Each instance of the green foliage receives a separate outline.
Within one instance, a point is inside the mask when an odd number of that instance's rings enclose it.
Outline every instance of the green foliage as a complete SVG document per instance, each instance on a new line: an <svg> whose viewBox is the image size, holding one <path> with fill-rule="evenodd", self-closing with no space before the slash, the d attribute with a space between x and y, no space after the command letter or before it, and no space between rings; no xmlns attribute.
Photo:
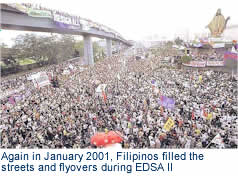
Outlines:
<svg viewBox="0 0 238 176"><path fill-rule="evenodd" d="M189 63L192 59L192 57L190 56L186 56L186 55L182 57L181 60L182 63Z"/></svg>
<svg viewBox="0 0 238 176"><path fill-rule="evenodd" d="M176 45L182 45L183 44L183 40L178 37L177 37L174 42L175 42Z"/></svg>
<svg viewBox="0 0 238 176"><path fill-rule="evenodd" d="M74 48L74 49L78 51L81 58L82 56L83 58L84 52L84 42L82 41L77 41L76 43L75 41Z"/></svg>
<svg viewBox="0 0 238 176"><path fill-rule="evenodd" d="M26 65L36 63L36 61L31 59L21 59L23 60L19 60L19 65Z"/></svg>
<svg viewBox="0 0 238 176"><path fill-rule="evenodd" d="M44 36L40 36L33 34L26 34L24 35L18 35L15 39L15 43L13 47L14 49L18 51L17 56L17 58L31 58L37 62L39 62L46 59L47 58L49 63L58 63L63 61L72 57L74 53L74 46L75 42L73 37L69 35L58 35Z"/></svg>
<svg viewBox="0 0 238 176"><path fill-rule="evenodd" d="M103 51L103 48L98 45L97 42L93 42L93 50L94 58L95 62L96 62L104 57L105 57L105 55ZM82 57L84 56L84 42L82 41L77 41L74 46L74 49L78 51L81 58Z"/></svg>

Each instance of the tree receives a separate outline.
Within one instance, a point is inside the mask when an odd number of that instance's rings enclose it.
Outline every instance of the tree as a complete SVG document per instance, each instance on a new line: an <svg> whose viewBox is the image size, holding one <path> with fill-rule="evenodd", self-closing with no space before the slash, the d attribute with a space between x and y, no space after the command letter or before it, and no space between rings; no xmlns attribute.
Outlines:
<svg viewBox="0 0 238 176"><path fill-rule="evenodd" d="M103 48L99 46L97 42L93 42L93 53L95 62L96 62L101 59L102 59L103 53L104 55L103 51ZM80 57L83 57L84 55L84 42L82 41L77 41L74 46L74 49L79 52Z"/></svg>
<svg viewBox="0 0 238 176"><path fill-rule="evenodd" d="M183 40L178 37L175 39L175 44L178 45L182 45L183 44Z"/></svg>
<svg viewBox="0 0 238 176"><path fill-rule="evenodd" d="M3 43L0 45L1 47L1 61L8 67L14 67L18 65L17 57L16 57L18 52L17 50L10 48L9 49L5 43Z"/></svg>
<svg viewBox="0 0 238 176"><path fill-rule="evenodd" d="M190 56L183 56L181 59L181 63L189 63L192 59L192 57Z"/></svg>
<svg viewBox="0 0 238 176"><path fill-rule="evenodd" d="M58 50L59 54L57 60L57 62L61 62L69 59L74 55L74 51L76 51L74 49L75 41L72 35L62 35L60 38L60 42L59 40L57 44L56 45L58 46Z"/></svg>
<svg viewBox="0 0 238 176"><path fill-rule="evenodd" d="M30 58L38 62L40 62L45 59L48 59L48 63L52 64L54 63L58 63L71 58L72 57L74 53L74 49L75 41L73 37L74 36L66 35L60 35L42 36L38 36L34 34L26 34L24 35L20 35L15 38L15 43L13 47L13 48L18 50L19 51L18 56L20 58Z"/></svg>
<svg viewBox="0 0 238 176"><path fill-rule="evenodd" d="M75 41L74 48L75 50L79 52L79 56L82 57L84 56L84 42L82 41L77 41L76 43Z"/></svg>

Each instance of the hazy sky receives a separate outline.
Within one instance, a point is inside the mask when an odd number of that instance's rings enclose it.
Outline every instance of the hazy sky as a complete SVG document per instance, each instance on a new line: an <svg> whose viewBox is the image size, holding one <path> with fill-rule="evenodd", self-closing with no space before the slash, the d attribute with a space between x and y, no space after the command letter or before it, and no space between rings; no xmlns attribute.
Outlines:
<svg viewBox="0 0 238 176"><path fill-rule="evenodd" d="M74 0L76 1L68 0L40 0L36 3L43 5L41 6L52 8L81 16L106 25L116 30L123 35L126 39L141 40L148 36L155 35L159 38L173 39L177 35L187 36L188 34L191 39L196 33L203 33L209 31L204 27L208 24L215 14L218 8L222 8L222 14L226 17L230 15L231 19L228 24L238 24L238 11L237 0L192 0ZM0 36L1 41L8 41L19 32L2 30ZM15 1L7 1L11 3ZM35 3L36 1L30 1ZM31 2L29 1L23 1L26 2Z"/></svg>

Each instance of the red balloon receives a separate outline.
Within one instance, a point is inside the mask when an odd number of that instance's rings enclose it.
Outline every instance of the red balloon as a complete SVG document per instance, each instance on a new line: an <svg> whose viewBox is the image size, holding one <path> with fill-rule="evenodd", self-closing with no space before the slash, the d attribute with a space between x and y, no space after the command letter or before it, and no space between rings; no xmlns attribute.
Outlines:
<svg viewBox="0 0 238 176"><path fill-rule="evenodd" d="M100 146L104 146L110 143L109 142L109 141L106 134L104 133L96 133L95 135L91 137L91 144L93 144L99 147Z"/></svg>

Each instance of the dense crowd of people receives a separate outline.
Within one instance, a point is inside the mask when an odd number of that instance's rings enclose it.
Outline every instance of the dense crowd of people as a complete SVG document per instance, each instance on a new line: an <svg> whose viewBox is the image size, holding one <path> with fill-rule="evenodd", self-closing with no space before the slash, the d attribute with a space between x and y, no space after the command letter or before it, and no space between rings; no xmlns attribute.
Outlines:
<svg viewBox="0 0 238 176"><path fill-rule="evenodd" d="M125 52L97 62L94 66L89 66L82 71L82 67L77 63L65 63L58 65L52 65L39 71L53 72L54 78L58 82L58 86L49 85L38 89L34 87L32 81L27 79L31 73L1 80L1 92L17 88L24 85L25 89L21 92L23 99L12 105L7 98L1 100L0 136L1 140L0 148L96 148L90 142L90 138L96 133L106 129L118 131L123 135L122 148L221 148L237 148L238 141L237 95L237 76L232 78L230 74L221 72L178 69L171 63L161 64L161 57L150 59L137 60ZM162 96L166 96L175 100L174 108L169 109L158 104ZM169 117L175 122L170 131L162 129ZM221 146L210 142L219 133L225 145ZM94 90L101 84L106 84L105 97ZM76 69L68 75L61 74L70 64ZM213 114L208 119L207 114Z"/></svg>
<svg viewBox="0 0 238 176"><path fill-rule="evenodd" d="M224 55L225 54L215 53L215 52L212 54L206 54L196 55L192 55L192 60L199 61L223 61Z"/></svg>

